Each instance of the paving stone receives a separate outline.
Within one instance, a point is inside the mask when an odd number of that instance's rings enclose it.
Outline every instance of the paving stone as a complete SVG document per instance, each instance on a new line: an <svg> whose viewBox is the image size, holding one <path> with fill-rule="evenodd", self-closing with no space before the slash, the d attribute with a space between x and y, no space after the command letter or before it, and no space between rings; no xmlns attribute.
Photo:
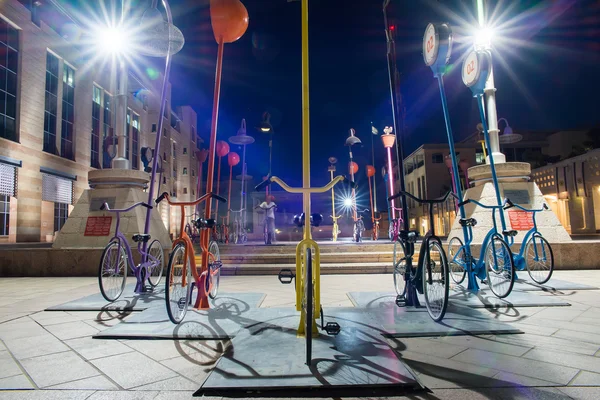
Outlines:
<svg viewBox="0 0 600 400"><path fill-rule="evenodd" d="M22 374L8 377L0 379L0 390L9 390L30 389L34 389L34 387L29 379L25 375Z"/></svg>
<svg viewBox="0 0 600 400"><path fill-rule="evenodd" d="M578 317L574 319L573 320L574 323L589 325L595 325L600 326L600 317L596 317L592 318L588 317Z"/></svg>
<svg viewBox="0 0 600 400"><path fill-rule="evenodd" d="M584 371L580 371L578 375L574 378L570 384L570 386L596 386L600 387L600 374L592 372Z"/></svg>
<svg viewBox="0 0 600 400"><path fill-rule="evenodd" d="M5 350L0 352L0 378L4 378L22 374L22 372L18 365L14 360L10 353Z"/></svg>
<svg viewBox="0 0 600 400"><path fill-rule="evenodd" d="M578 369L571 368L552 364L543 364L533 360L474 349L469 349L453 357L451 360L478 365L486 367L491 367L503 371L566 385L577 374Z"/></svg>
<svg viewBox="0 0 600 400"><path fill-rule="evenodd" d="M66 352L53 354L26 359L21 362L23 366L29 375L38 386L42 388L93 376L99 375L98 371L78 356L75 352L68 351Z"/></svg>
<svg viewBox="0 0 600 400"><path fill-rule="evenodd" d="M436 390L432 393L424 395L424 399L438 400L442 399L447 400L488 400L492 399L499 400L565 400L572 399L557 389L553 388L532 388L516 387L514 388L481 388L473 390L463 389L450 389Z"/></svg>
<svg viewBox="0 0 600 400"><path fill-rule="evenodd" d="M81 320L81 316L74 315L64 312L41 312L30 315L30 317L41 325L44 326L60 324L69 322L73 322Z"/></svg>
<svg viewBox="0 0 600 400"><path fill-rule="evenodd" d="M529 318L520 322L523 324L527 324L534 325L538 327L543 326L554 328L565 329L576 331L589 333L600 337L600 325L591 325L576 323L572 321L565 321L553 320L542 318L540 318L536 317Z"/></svg>
<svg viewBox="0 0 600 400"><path fill-rule="evenodd" d="M47 389L67 389L71 390L75 389L98 390L118 390L119 388L108 379L101 375L91 377L65 383L49 387Z"/></svg>
<svg viewBox="0 0 600 400"><path fill-rule="evenodd" d="M492 378L498 382L497 386L540 387L557 386L561 386L561 384L539 379L507 372L501 371Z"/></svg>
<svg viewBox="0 0 600 400"><path fill-rule="evenodd" d="M63 323L63 324L47 326L46 329L57 337L62 340L66 340L81 337L87 337L95 334L99 331L82 321L74 321L76 322Z"/></svg>
<svg viewBox="0 0 600 400"><path fill-rule="evenodd" d="M542 349L546 351L550 349L586 355L593 355L600 349L600 345L564 339L552 336L541 337L538 335L526 333L527 334L513 335L495 335L494 340L498 342L514 344L519 346Z"/></svg>
<svg viewBox="0 0 600 400"><path fill-rule="evenodd" d="M153 400L187 400L191 399L195 391L191 391L187 392L183 391L161 391ZM201 400L220 400L223 398L217 397L203 396Z"/></svg>
<svg viewBox="0 0 600 400"><path fill-rule="evenodd" d="M596 335L584 332L580 332L566 329L560 329L552 335L555 337L589 343L597 344L600 345L600 335Z"/></svg>
<svg viewBox="0 0 600 400"><path fill-rule="evenodd" d="M176 373L166 368L157 362L137 352L123 354L92 360L91 362L107 376L125 389L136 387L176 376Z"/></svg>
<svg viewBox="0 0 600 400"><path fill-rule="evenodd" d="M402 352L406 350L413 352L430 355L442 358L449 358L467 349L466 347L431 339L413 338L391 338L386 340L395 351Z"/></svg>
<svg viewBox="0 0 600 400"><path fill-rule="evenodd" d="M87 400L95 391L75 390L28 390L26 391L0 391L0 400Z"/></svg>
<svg viewBox="0 0 600 400"><path fill-rule="evenodd" d="M600 363L597 357L568 353L560 351L556 351L550 352L537 349L533 349L522 357L526 358L536 360L546 364L551 363L594 372L600 373Z"/></svg>
<svg viewBox="0 0 600 400"><path fill-rule="evenodd" d="M6 344L14 356L16 358L20 360L28 358L34 357L67 351L70 349L63 344L63 343L51 334L46 331L43 335L28 337L10 339L6 340Z"/></svg>
<svg viewBox="0 0 600 400"><path fill-rule="evenodd" d="M172 391L189 391L198 389L198 383L193 382L181 376L176 376L178 377L171 378L161 381L151 383L140 386L141 387L132 388L132 390L149 390Z"/></svg>
<svg viewBox="0 0 600 400"><path fill-rule="evenodd" d="M596 400L600 399L600 388L598 387L589 388L579 387L562 387L558 389L558 390L567 395L572 399L583 400Z"/></svg>
<svg viewBox="0 0 600 400"><path fill-rule="evenodd" d="M151 400L155 399L158 394L158 391L146 391L148 392L140 391L97 391L85 400Z"/></svg>
<svg viewBox="0 0 600 400"><path fill-rule="evenodd" d="M64 343L69 346L87 360L90 360L108 356L133 352L134 350L115 340L94 339L90 337L83 337L64 341Z"/></svg>
<svg viewBox="0 0 600 400"><path fill-rule="evenodd" d="M542 318L547 320L562 321L571 321L579 316L584 313L585 310L578 310L571 306L572 307L557 307L547 308L535 314L535 318Z"/></svg>
<svg viewBox="0 0 600 400"><path fill-rule="evenodd" d="M183 357L178 357L160 362L165 366L173 370L187 378L201 385L205 380L210 371L216 363L216 360L212 361L208 359L206 365L191 361L189 358Z"/></svg>
<svg viewBox="0 0 600 400"><path fill-rule="evenodd" d="M180 351L181 343L188 341L155 340L123 340L122 343L126 346L131 348L151 358L156 361L161 361L185 355ZM114 343L116 341L112 340L110 342ZM204 343L204 341L198 343Z"/></svg>
<svg viewBox="0 0 600 400"><path fill-rule="evenodd" d="M46 330L36 323L28 318L18 320L0 324L0 338L4 341L17 338L23 338L36 336L40 336L47 333Z"/></svg>
<svg viewBox="0 0 600 400"><path fill-rule="evenodd" d="M451 336L429 339L430 342L439 342L441 346L446 346L450 345L461 346L464 348L471 348L484 350L509 355L520 356L530 350L534 346L526 346L502 343L495 340L496 337L501 336L522 336L520 335L499 335L497 336Z"/></svg>

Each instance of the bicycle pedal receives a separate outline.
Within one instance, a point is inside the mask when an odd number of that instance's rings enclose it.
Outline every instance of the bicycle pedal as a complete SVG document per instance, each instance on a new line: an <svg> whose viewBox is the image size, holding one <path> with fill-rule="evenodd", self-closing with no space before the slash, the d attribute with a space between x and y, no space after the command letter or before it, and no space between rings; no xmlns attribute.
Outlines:
<svg viewBox="0 0 600 400"><path fill-rule="evenodd" d="M335 322L327 322L324 328L324 329L328 335L334 335L334 336L339 334L341 330L341 328L339 324Z"/></svg>
<svg viewBox="0 0 600 400"><path fill-rule="evenodd" d="M401 295L397 295L395 302L398 307L402 307L406 306L406 299L405 297Z"/></svg>
<svg viewBox="0 0 600 400"><path fill-rule="evenodd" d="M279 271L278 277L279 281L283 284L291 284L295 276L291 269L283 269Z"/></svg>

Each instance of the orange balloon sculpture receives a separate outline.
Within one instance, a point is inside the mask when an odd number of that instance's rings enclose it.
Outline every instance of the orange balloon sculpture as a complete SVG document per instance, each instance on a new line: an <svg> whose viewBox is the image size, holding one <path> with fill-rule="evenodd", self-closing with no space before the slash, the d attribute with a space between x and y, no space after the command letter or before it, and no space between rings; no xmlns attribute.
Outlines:
<svg viewBox="0 0 600 400"><path fill-rule="evenodd" d="M357 163L355 162L350 162L349 165L349 170L351 174L356 174L358 172L359 168Z"/></svg>
<svg viewBox="0 0 600 400"><path fill-rule="evenodd" d="M210 10L211 22L215 39L219 43L232 43L238 40L246 31L248 27L249 19L247 10L243 4L238 0L210 0Z"/></svg>
<svg viewBox="0 0 600 400"><path fill-rule="evenodd" d="M230 152L228 155L228 165L231 167L236 166L240 161L240 156L235 152Z"/></svg>
<svg viewBox="0 0 600 400"><path fill-rule="evenodd" d="M366 169L366 173L369 178L374 176L376 172L375 168L371 165L367 165Z"/></svg>

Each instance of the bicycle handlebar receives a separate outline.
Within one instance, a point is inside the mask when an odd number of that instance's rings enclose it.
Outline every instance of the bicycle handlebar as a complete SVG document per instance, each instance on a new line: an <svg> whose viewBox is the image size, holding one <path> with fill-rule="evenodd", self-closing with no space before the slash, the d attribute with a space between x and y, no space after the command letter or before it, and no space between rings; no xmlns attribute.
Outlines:
<svg viewBox="0 0 600 400"><path fill-rule="evenodd" d="M481 203L478 201L472 199L468 199L458 203L459 208L467 204L472 203L473 203L483 208L488 209L500 209L502 208L507 209L505 208L508 204L509 199L504 199L504 200L502 205L497 205L493 206L485 205Z"/></svg>
<svg viewBox="0 0 600 400"><path fill-rule="evenodd" d="M203 201L207 200L209 198L213 198L217 200L222 202L227 203L227 199L218 195L214 193L208 193L193 201L189 202L172 202L168 193L164 191L155 201L156 204L160 203L165 198L170 205L189 206L194 206L198 204Z"/></svg>
<svg viewBox="0 0 600 400"><path fill-rule="evenodd" d="M445 195L436 199L421 199L405 191L399 191L398 193L392 196L388 197L388 201L394 200L402 195L405 195L421 204L436 204L445 202L449 196L454 196L457 200L458 198L452 191L448 191Z"/></svg>
<svg viewBox="0 0 600 400"><path fill-rule="evenodd" d="M504 210L507 210L514 207L523 211L528 212L541 212L545 210L548 210L548 207L546 203L543 203L542 208L540 209L527 209L519 205L512 203L509 198L505 198L504 204Z"/></svg>
<svg viewBox="0 0 600 400"><path fill-rule="evenodd" d="M336 183L342 182L348 185L352 188L356 188L356 184L345 177L341 175L336 177L326 185L322 187L310 188L293 188L288 185L281 179L276 176L269 177L255 187L255 191L259 191L265 188L271 183L276 183L284 189L284 191L291 193L297 193L301 194L306 193L323 193L329 191Z"/></svg>
<svg viewBox="0 0 600 400"><path fill-rule="evenodd" d="M139 206L141 206L145 207L149 209L153 209L153 206L150 205L144 202L140 202L136 203L128 208L124 209L110 209L110 208L107 202L105 202L101 205L100 210L102 211L107 210L105 211L114 212L127 212Z"/></svg>

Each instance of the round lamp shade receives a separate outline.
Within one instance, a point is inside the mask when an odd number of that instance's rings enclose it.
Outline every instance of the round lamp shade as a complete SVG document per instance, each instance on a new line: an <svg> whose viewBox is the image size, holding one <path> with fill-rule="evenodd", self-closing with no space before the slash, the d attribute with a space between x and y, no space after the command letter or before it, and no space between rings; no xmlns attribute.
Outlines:
<svg viewBox="0 0 600 400"><path fill-rule="evenodd" d="M394 145L396 137L394 134L385 134L381 136L382 141L385 148L390 148Z"/></svg>
<svg viewBox="0 0 600 400"><path fill-rule="evenodd" d="M349 172L352 174L356 174L358 172L359 168L357 163L355 162L350 162L349 165Z"/></svg>
<svg viewBox="0 0 600 400"><path fill-rule="evenodd" d="M375 175L376 171L375 167L371 165L367 165L366 169L366 173L368 177L373 177Z"/></svg>
<svg viewBox="0 0 600 400"><path fill-rule="evenodd" d="M232 43L238 40L246 31L248 27L249 19L247 10L240 0L210 0L210 9L211 23L216 42Z"/></svg>
<svg viewBox="0 0 600 400"><path fill-rule="evenodd" d="M226 156L229 152L230 148L227 142L223 141L217 141L216 146L216 152L218 157L222 157Z"/></svg>
<svg viewBox="0 0 600 400"><path fill-rule="evenodd" d="M236 166L240 161L240 156L235 152L230 152L228 155L228 165L231 167Z"/></svg>

